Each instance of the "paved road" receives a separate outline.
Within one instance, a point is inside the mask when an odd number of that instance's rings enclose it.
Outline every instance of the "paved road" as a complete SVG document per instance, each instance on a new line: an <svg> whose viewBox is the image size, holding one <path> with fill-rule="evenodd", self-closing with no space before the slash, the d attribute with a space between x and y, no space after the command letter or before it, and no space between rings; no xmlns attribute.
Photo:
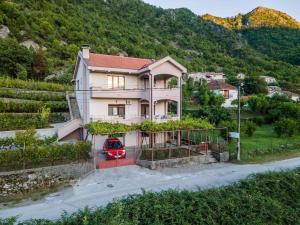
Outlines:
<svg viewBox="0 0 300 225"><path fill-rule="evenodd" d="M254 173L259 173L269 171L276 171L300 167L300 158L293 159L263 164L251 165L219 164L214 164L203 166L193 166L182 168L165 169L160 171L153 171L135 166L116 168L103 170L99 170L80 181L73 187L69 189L49 195L44 199L37 202L28 202L25 204L0 210L0 217L7 217L20 215L20 220L24 220L32 218L37 218L58 219L63 210L71 213L86 206L93 207L102 206L113 200L130 194L141 193L142 188L148 191L159 191L169 189L185 189L194 190L199 187L204 188L215 187L229 184L244 178Z"/></svg>

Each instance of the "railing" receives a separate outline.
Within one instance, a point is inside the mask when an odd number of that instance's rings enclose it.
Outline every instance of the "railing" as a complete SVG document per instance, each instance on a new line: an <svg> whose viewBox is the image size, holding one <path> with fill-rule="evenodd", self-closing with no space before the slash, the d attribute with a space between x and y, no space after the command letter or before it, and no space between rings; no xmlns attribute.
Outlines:
<svg viewBox="0 0 300 225"><path fill-rule="evenodd" d="M168 115L155 115L153 119L153 121L160 123L161 122L165 122L171 120L178 120L180 119L179 116L175 115L176 116Z"/></svg>
<svg viewBox="0 0 300 225"><path fill-rule="evenodd" d="M153 88L152 92L153 94L153 101L159 101L157 100L167 99L179 102L180 100L180 88Z"/></svg>
<svg viewBox="0 0 300 225"><path fill-rule="evenodd" d="M133 116L129 118L125 118L118 116L92 116L91 119L93 121L105 121L113 123L121 123L125 124L130 125L133 123L138 123L138 124L145 120L145 117L139 116Z"/></svg>
<svg viewBox="0 0 300 225"><path fill-rule="evenodd" d="M144 99L148 100L150 97L150 89L141 89L137 88L129 89L106 89L99 87L92 87L90 88L91 92L91 97L94 98L110 98L129 99Z"/></svg>
<svg viewBox="0 0 300 225"><path fill-rule="evenodd" d="M62 127L58 129L57 136L58 134L58 140L60 140L68 135L77 129L82 127L83 126L82 124L82 120L80 119L74 119L70 121Z"/></svg>

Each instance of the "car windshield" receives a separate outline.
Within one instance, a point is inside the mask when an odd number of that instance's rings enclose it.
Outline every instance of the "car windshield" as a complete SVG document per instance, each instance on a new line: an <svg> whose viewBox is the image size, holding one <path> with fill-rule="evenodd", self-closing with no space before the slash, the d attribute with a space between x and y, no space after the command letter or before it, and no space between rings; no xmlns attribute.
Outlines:
<svg viewBox="0 0 300 225"><path fill-rule="evenodd" d="M120 141L116 141L114 142L108 142L108 148L113 148L111 149L118 148L122 148L122 143Z"/></svg>

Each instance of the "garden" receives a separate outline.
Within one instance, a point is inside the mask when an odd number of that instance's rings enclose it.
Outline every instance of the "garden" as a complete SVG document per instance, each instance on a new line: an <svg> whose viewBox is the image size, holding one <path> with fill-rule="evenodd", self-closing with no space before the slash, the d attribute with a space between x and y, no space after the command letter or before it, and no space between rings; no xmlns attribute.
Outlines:
<svg viewBox="0 0 300 225"><path fill-rule="evenodd" d="M0 77L0 131L14 130L27 129L28 127L39 128L46 128L50 127L50 123L59 123L69 120L69 113L68 104L66 100L66 91L71 90L71 86L54 83L29 80L23 80L6 77Z"/></svg>
<svg viewBox="0 0 300 225"><path fill-rule="evenodd" d="M171 224L173 225L216 224L298 224L300 220L300 178L299 180L300 168L291 171L273 172L254 175L233 185L212 189L192 191L182 190L184 191L171 190L155 193L143 191L142 194L131 195L120 200L116 200L104 207L96 208L86 208L78 211L72 214L63 213L60 219L53 221L43 219L16 223L17 218L0 219L0 223L4 225L57 225L61 224L68 225L82 225L86 224L101 225L112 225L116 224L137 225L150 225L154 224L167 225Z"/></svg>
<svg viewBox="0 0 300 225"><path fill-rule="evenodd" d="M49 166L79 162L87 161L91 158L90 154L91 150L91 143L85 141L81 141L74 144L58 144L56 141L56 137L48 138L41 140L36 137L36 131L33 129L29 129L29 130L17 132L16 134L16 138L8 138L0 139L0 171L10 171L14 170L27 169L39 167Z"/></svg>

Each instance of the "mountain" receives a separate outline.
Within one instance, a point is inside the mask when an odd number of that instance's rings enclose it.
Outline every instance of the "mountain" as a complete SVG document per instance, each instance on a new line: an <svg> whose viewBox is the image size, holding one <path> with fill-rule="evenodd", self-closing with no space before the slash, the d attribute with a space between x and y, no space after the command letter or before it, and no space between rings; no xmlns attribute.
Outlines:
<svg viewBox="0 0 300 225"><path fill-rule="evenodd" d="M236 31L237 34L243 37L253 49L276 60L284 61L291 64L300 65L300 23L285 13L275 10L262 7L259 7L244 15L240 14L232 18L223 18L205 14L202 18L224 27Z"/></svg>
<svg viewBox="0 0 300 225"><path fill-rule="evenodd" d="M211 21L217 24L225 27L230 29L255 28L267 27L278 28L291 28L300 29L300 23L290 16L285 13L276 10L263 7L259 7L244 15L240 14L235 17L231 18L222 18L207 14L203 15L202 18L206 20Z"/></svg>
<svg viewBox="0 0 300 225"><path fill-rule="evenodd" d="M43 0L38 1L32 0L1 0L0 5L0 27L7 27L10 32L8 38L0 38L0 76L7 75L14 77L26 77L36 79L55 79L60 82L66 82L70 80L76 57L77 52L83 44L91 44L92 51L109 54L119 54L137 57L143 57L157 59L170 55L187 67L191 71L206 71L224 72L233 83L237 73L244 73L250 76L267 75L277 77L282 85L297 90L300 85L300 67L257 50L251 45L245 35L206 20L186 9L171 9L165 10L145 3L139 0L53 0L49 1Z"/></svg>

